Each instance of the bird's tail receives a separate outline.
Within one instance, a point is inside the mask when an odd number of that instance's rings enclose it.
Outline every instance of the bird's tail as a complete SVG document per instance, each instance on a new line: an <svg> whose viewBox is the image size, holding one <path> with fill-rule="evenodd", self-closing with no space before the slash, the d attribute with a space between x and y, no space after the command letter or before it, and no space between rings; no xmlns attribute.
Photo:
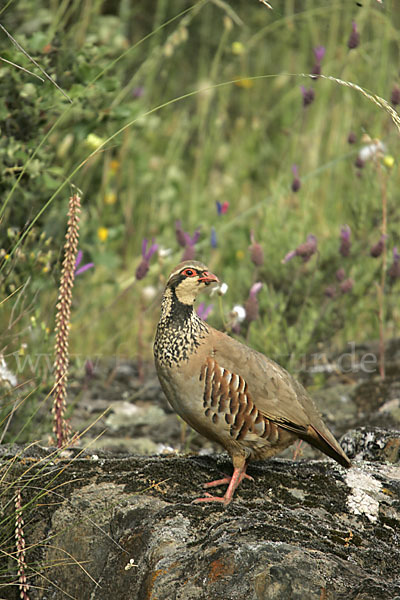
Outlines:
<svg viewBox="0 0 400 600"><path fill-rule="evenodd" d="M329 436L322 433L316 429L310 424L306 434L298 436L300 437L321 451L335 460L344 467L348 468L351 466L351 462L334 437L328 432Z"/></svg>

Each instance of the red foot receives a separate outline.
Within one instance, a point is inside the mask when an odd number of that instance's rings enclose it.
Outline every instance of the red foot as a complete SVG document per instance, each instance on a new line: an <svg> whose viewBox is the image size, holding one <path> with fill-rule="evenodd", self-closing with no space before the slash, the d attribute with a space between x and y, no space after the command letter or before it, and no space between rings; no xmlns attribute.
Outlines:
<svg viewBox="0 0 400 600"><path fill-rule="evenodd" d="M224 478L217 480L216 480L203 484L203 487L207 488L216 487L222 485L229 485L232 479L232 476L225 476ZM254 478L245 473L242 473L239 480L237 485L239 485L243 479L247 479L253 481L254 481Z"/></svg>
<svg viewBox="0 0 400 600"><path fill-rule="evenodd" d="M228 484L228 488L224 496L213 496L210 494L206 493L205 496L194 500L193 503L217 502L222 503L226 506L231 502L235 491L244 478L254 481L253 478L245 473L246 465L241 468L235 468L232 476L227 476L221 479L204 484L206 488L219 486L220 485Z"/></svg>
<svg viewBox="0 0 400 600"><path fill-rule="evenodd" d="M229 504L233 498L233 496L229 498L226 497L226 495L221 497L222 496L213 496L210 494L206 493L205 497L201 497L196 499L191 503L194 503L217 502L224 504L225 506Z"/></svg>

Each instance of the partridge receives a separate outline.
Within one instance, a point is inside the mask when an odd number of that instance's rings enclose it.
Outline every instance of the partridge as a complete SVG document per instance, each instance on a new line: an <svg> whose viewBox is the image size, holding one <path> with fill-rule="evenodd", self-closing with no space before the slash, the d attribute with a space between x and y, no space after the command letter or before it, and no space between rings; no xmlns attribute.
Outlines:
<svg viewBox="0 0 400 600"><path fill-rule="evenodd" d="M337 461L341 466L350 467L350 461L322 420L311 398L303 387L283 368L269 358L210 326L197 315L194 306L198 294L211 284L219 282L217 276L210 272L204 264L196 261L186 261L179 264L170 274L162 300L161 312L154 343L155 365L162 389L173 408L190 426L208 439L218 442L231 456L234 468L232 476L208 483L205 488L225 484L229 485L223 497L206 494L194 502L221 502L225 505L230 503L236 489L244 478L252 479L245 473L249 461L270 458L300 439L304 440Z"/></svg>

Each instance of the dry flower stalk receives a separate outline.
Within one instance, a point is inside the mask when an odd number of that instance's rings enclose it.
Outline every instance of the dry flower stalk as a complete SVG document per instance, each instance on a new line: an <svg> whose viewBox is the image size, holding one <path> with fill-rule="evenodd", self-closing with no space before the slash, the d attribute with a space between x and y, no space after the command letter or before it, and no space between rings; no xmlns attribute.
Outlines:
<svg viewBox="0 0 400 600"><path fill-rule="evenodd" d="M16 553L18 568L18 580L21 600L29 600L28 592L29 590L29 584L27 583L26 572L25 549L25 541L23 529L24 522L22 516L22 506L21 491L18 489L15 499L15 514L16 512L15 529Z"/></svg>
<svg viewBox="0 0 400 600"><path fill-rule="evenodd" d="M65 419L65 415L69 358L68 343L72 297L72 292L75 276L75 268L78 249L80 209L80 197L76 194L69 198L68 222L64 250L64 259L62 269L57 306L56 323L55 362L54 366L56 383L55 382L53 411L54 419L53 430L56 436L57 446L61 447L70 439L70 429Z"/></svg>

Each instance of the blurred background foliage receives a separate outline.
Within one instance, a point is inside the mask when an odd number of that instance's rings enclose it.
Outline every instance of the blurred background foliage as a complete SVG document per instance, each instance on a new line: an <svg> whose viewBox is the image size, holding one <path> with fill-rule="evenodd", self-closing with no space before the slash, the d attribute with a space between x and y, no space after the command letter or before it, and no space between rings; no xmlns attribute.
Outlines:
<svg viewBox="0 0 400 600"><path fill-rule="evenodd" d="M162 288L170 269L180 260L184 249L178 245L175 229L177 219L191 236L198 229L201 237L191 250L229 285L226 295L203 300L214 307L208 319L214 326L233 330L258 349L289 366L321 346L327 348L379 337L377 284L381 279L382 257L372 258L369 250L382 236L382 202L387 202L387 268L391 267L393 247L399 246L399 133L388 114L356 91L326 80L300 77L316 68L315 47L324 46L325 54L319 63L322 72L357 84L395 104L399 81L400 17L395 0L365 1L287 0L272 1L273 11L257 1L105 0L14 0L1 9L1 24L60 87L69 99L0 31L1 57L45 79L0 61L0 291L0 348L11 370L50 387L55 308L69 195L77 188L83 193L80 238L83 262L95 265L76 277L70 338L70 352L81 367L87 357L110 356L150 359ZM385 279L385 328L387 337L398 334L399 284L395 277ZM236 323L232 307L244 304L255 281L264 282L258 294L259 318ZM144 238L159 244L148 274L139 282L135 277ZM312 234L317 237L317 250L306 263L298 256L283 264L282 259ZM346 224L351 228L351 249L347 258L339 252L341 226ZM257 266L251 258L251 232L264 253ZM343 267L348 288L341 289L337 271ZM356 47L349 49L351 32L359 36ZM361 161L359 152L367 146L373 147Z"/></svg>

